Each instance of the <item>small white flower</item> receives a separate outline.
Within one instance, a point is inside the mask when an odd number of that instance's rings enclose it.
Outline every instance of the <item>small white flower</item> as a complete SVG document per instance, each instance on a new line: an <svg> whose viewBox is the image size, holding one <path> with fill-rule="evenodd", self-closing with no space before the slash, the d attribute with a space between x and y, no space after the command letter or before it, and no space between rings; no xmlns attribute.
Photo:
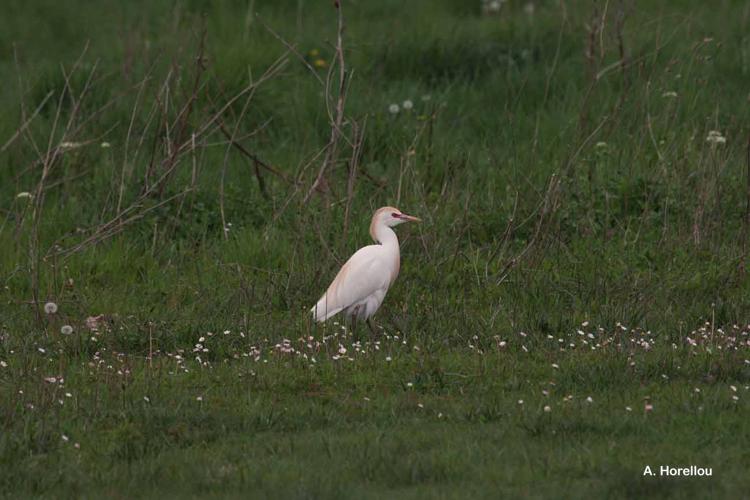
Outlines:
<svg viewBox="0 0 750 500"><path fill-rule="evenodd" d="M44 310L46 314L54 314L58 311L58 307L56 303L52 302L47 302L44 306Z"/></svg>
<svg viewBox="0 0 750 500"><path fill-rule="evenodd" d="M395 114L399 113L400 107L399 109L399 105L394 103L389 106L388 110L391 114Z"/></svg>
<svg viewBox="0 0 750 500"><path fill-rule="evenodd" d="M69 437L63 434L61 437L63 441L67 442L69 441Z"/></svg>
<svg viewBox="0 0 750 500"><path fill-rule="evenodd" d="M607 143L603 141L600 141L595 144L596 149L597 148L605 148L607 147Z"/></svg>
<svg viewBox="0 0 750 500"><path fill-rule="evenodd" d="M73 327L69 325L63 325L60 330L61 334L65 335L69 335L73 333Z"/></svg>
<svg viewBox="0 0 750 500"><path fill-rule="evenodd" d="M627 406L625 407L626 411L631 412L632 412L632 408L629 406Z"/></svg>
<svg viewBox="0 0 750 500"><path fill-rule="evenodd" d="M586 398L586 401L589 403L593 403L593 398L590 396Z"/></svg>
<svg viewBox="0 0 750 500"><path fill-rule="evenodd" d="M499 12L501 8L502 2L501 0L491 0L485 4L485 11L489 13L495 13Z"/></svg>
<svg viewBox="0 0 750 500"><path fill-rule="evenodd" d="M544 412L548 412L547 413L551 412L551 407L549 405L545 405L544 408Z"/></svg>
<svg viewBox="0 0 750 500"><path fill-rule="evenodd" d="M4 361L0 361L0 367L5 368L8 366L6 362Z"/></svg>
<svg viewBox="0 0 750 500"><path fill-rule="evenodd" d="M29 199L33 198L33 195L31 193L27 192L23 191L25 192L20 192L16 195L16 199Z"/></svg>
<svg viewBox="0 0 750 500"><path fill-rule="evenodd" d="M143 399L144 401L148 403L149 401L150 403L150 398L148 396L144 396Z"/></svg>
<svg viewBox="0 0 750 500"><path fill-rule="evenodd" d="M197 396L196 399L196 401L202 402L203 401L203 397L201 396Z"/></svg>
<svg viewBox="0 0 750 500"><path fill-rule="evenodd" d="M525 402L521 399L519 399L518 402L519 405L523 405L524 403Z"/></svg>
<svg viewBox="0 0 750 500"><path fill-rule="evenodd" d="M100 145L100 147L104 149L112 147L110 146L112 145L108 142L102 142Z"/></svg>
<svg viewBox="0 0 750 500"><path fill-rule="evenodd" d="M709 132L707 138L706 136L706 141L715 144L722 144L726 143L726 138L719 131L713 130Z"/></svg>
<svg viewBox="0 0 750 500"><path fill-rule="evenodd" d="M404 110L411 110L413 107L413 103L412 101L407 99L408 100L403 101L402 106Z"/></svg>
<svg viewBox="0 0 750 500"><path fill-rule="evenodd" d="M667 91L662 94L662 97L667 98L675 98L679 95L674 91Z"/></svg>
<svg viewBox="0 0 750 500"><path fill-rule="evenodd" d="M392 360L391 356L388 356L385 358L387 362L391 362Z"/></svg>

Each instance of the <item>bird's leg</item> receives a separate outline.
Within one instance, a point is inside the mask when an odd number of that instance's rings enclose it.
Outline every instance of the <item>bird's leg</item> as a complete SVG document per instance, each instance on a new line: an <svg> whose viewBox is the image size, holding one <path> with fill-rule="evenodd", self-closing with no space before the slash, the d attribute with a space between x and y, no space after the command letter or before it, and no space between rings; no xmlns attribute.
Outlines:
<svg viewBox="0 0 750 500"><path fill-rule="evenodd" d="M378 332L376 331L375 327L370 318L367 318L366 322L370 330L375 337L379 336Z"/></svg>
<svg viewBox="0 0 750 500"><path fill-rule="evenodd" d="M357 322L356 315L351 316L350 325L350 332L352 337L354 338L356 337L356 333L357 327L356 328Z"/></svg>

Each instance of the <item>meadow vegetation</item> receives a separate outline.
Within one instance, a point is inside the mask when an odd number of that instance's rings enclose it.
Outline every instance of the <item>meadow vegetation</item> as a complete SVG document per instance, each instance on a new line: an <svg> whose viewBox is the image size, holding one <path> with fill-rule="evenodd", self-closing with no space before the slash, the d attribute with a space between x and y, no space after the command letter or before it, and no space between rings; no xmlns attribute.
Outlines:
<svg viewBox="0 0 750 500"><path fill-rule="evenodd" d="M506 1L498 13L483 11L479 1L408 0L320 2L305 0L26 2L12 0L0 16L0 493L8 497L236 497L348 498L585 497L741 497L749 492L750 284L747 273L750 226L750 7L742 2ZM425 221L400 228L402 272L376 317L380 335L336 323L313 325L307 313L350 253L367 243L371 212L388 203ZM712 467L711 478L642 477L643 468L669 464Z"/></svg>

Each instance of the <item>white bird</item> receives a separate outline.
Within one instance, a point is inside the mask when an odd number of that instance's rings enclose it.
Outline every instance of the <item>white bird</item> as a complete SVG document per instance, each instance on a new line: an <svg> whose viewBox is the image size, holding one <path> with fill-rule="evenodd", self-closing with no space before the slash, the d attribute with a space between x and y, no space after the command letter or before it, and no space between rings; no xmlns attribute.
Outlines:
<svg viewBox="0 0 750 500"><path fill-rule="evenodd" d="M315 321L322 322L343 311L348 318L366 320L370 327L369 319L378 309L382 303L389 288L397 277L400 267L400 254L398 238L392 228L405 222L413 221L420 222L419 218L404 214L398 209L386 206L379 209L374 213L370 226L370 235L377 244L366 246L360 249L346 262L338 273L326 292L310 310Z"/></svg>

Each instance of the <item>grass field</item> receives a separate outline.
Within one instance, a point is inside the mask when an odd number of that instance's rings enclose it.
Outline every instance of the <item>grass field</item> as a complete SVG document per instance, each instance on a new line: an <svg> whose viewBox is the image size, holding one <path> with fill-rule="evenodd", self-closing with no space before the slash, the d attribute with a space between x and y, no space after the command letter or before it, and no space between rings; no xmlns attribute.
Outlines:
<svg viewBox="0 0 750 500"><path fill-rule="evenodd" d="M9 0L0 17L0 486L0 496L12 498L195 497L342 498L605 497L741 498L750 492L750 281L746 272L750 235L750 6L731 1L506 1L496 13L483 11L478 0L345 1L275 0L53 2ZM381 335L333 322L313 326L307 313L349 255L367 243L370 214L387 203L424 219L423 224L400 226L402 272L375 318ZM711 467L712 477L657 477L660 465ZM647 464L658 471L655 477L642 476Z"/></svg>

